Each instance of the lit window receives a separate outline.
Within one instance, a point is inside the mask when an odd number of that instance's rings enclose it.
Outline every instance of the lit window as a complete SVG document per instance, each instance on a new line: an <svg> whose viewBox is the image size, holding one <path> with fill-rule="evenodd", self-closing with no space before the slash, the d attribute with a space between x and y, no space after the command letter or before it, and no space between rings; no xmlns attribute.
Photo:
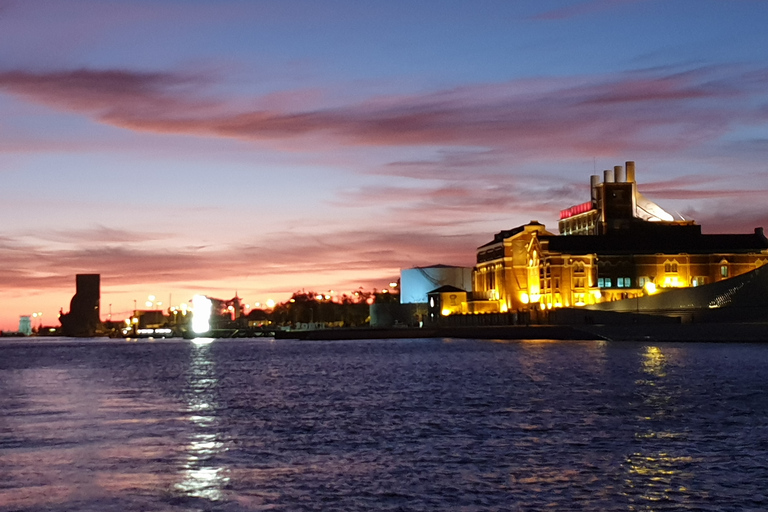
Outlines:
<svg viewBox="0 0 768 512"><path fill-rule="evenodd" d="M720 270L721 277L728 277L729 273L729 269L727 265L721 265Z"/></svg>

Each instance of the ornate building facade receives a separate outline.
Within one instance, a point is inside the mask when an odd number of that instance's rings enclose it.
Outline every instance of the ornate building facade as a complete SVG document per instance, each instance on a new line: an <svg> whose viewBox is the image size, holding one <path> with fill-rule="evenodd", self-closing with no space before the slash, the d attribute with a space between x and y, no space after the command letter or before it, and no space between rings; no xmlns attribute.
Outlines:
<svg viewBox="0 0 768 512"><path fill-rule="evenodd" d="M768 263L768 242L761 227L748 234L702 234L701 227L690 220L676 218L638 192L636 183L634 162L627 162L625 167L618 166L604 172L603 179L593 175L590 180L591 197L589 201L561 211L558 236L536 221L496 234L493 240L477 249L477 265L473 272L473 299L466 304L468 312L500 312L575 307L648 295L671 288L694 287L720 281L746 273Z"/></svg>

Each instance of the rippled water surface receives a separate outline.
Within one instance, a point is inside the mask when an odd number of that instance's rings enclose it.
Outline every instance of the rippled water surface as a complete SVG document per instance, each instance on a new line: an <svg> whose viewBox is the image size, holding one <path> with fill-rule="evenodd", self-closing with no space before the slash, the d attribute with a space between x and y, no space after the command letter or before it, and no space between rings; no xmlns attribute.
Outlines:
<svg viewBox="0 0 768 512"><path fill-rule="evenodd" d="M469 340L404 340L318 342L243 340L133 342L53 339L49 340L0 340L0 511L36 511L466 510L768 510L768 398L768 344L664 344L585 342L500 342Z"/></svg>

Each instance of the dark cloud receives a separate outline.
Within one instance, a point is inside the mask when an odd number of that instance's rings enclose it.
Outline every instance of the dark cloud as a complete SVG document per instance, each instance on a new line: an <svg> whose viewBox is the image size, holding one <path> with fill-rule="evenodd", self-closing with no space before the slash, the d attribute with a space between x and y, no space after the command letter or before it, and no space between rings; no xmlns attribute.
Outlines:
<svg viewBox="0 0 768 512"><path fill-rule="evenodd" d="M337 108L306 109L306 99L298 92L294 111L284 97L275 107L246 111L234 104L204 98L204 79L173 74L82 70L48 73L9 71L0 73L0 89L40 103L89 115L98 121L134 130L263 141L307 140L310 135L326 147L329 140L340 145L491 147L524 158L531 155L611 155L629 151L664 152L679 150L716 140L735 125L761 122L766 117L752 103L763 91L753 85L765 76L765 70L749 70L704 68L683 73L661 70L625 74L616 78L603 77L554 79L540 83L525 81L462 88L421 95L381 98Z"/></svg>
<svg viewBox="0 0 768 512"><path fill-rule="evenodd" d="M752 233L755 228L762 227L768 230L768 210L760 205L755 205L735 200L728 200L724 201L712 201L697 209L692 209L687 213L702 226L702 231L706 233Z"/></svg>

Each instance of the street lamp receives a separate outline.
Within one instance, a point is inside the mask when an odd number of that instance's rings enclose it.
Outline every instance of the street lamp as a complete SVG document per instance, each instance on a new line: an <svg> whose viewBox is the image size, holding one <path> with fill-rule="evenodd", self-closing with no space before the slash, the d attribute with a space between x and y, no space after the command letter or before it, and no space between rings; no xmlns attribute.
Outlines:
<svg viewBox="0 0 768 512"><path fill-rule="evenodd" d="M38 320L38 332L42 327L42 312L36 312L32 314L32 317Z"/></svg>

